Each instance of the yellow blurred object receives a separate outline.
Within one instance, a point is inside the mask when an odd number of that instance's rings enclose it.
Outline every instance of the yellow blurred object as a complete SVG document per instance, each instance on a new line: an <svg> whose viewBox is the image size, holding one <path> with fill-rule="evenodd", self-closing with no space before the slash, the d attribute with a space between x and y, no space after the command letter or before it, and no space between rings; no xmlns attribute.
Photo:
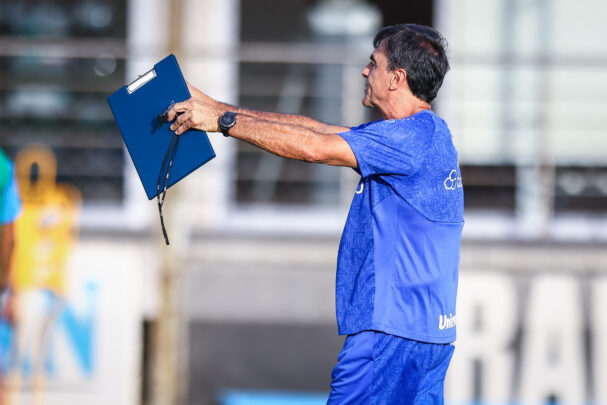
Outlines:
<svg viewBox="0 0 607 405"><path fill-rule="evenodd" d="M14 255L14 268L11 279L12 288L18 292L27 289L42 288L49 289L62 297L67 290L65 269L68 258L78 235L78 223L82 202L81 191L70 185L56 184L57 161L52 151L43 145L32 145L25 148L16 156L15 163L17 178L23 202L23 213L16 223L16 247ZM37 180L32 182L32 169L34 165L38 166Z"/></svg>

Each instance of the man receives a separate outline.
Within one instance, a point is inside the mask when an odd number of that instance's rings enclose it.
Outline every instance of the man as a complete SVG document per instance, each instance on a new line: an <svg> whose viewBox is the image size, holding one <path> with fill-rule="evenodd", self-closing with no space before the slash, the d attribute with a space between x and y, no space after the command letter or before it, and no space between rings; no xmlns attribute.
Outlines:
<svg viewBox="0 0 607 405"><path fill-rule="evenodd" d="M374 38L374 50L362 74L366 81L363 105L380 110L383 119L352 128L324 124L307 117L254 111L217 102L193 87L191 99L175 105L168 116L177 135L191 128L232 136L283 157L354 168L361 176L344 230L339 250L336 286L336 305L339 333L347 337L333 374L329 404L443 404L443 380L453 352L452 343L455 339L455 311L460 241L463 224L463 193L456 153L447 124L431 111L430 103L435 97L449 66L446 56L444 39L432 28L411 24L384 27Z"/></svg>

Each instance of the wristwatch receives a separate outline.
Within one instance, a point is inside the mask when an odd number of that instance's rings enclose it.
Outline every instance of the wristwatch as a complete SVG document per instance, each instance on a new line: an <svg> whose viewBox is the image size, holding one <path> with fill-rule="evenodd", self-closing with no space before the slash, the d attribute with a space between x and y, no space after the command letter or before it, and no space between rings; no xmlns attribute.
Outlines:
<svg viewBox="0 0 607 405"><path fill-rule="evenodd" d="M229 136L229 130L235 125L236 121L236 113L231 111L226 111L226 112L222 114L218 120L220 129L224 136L227 137Z"/></svg>

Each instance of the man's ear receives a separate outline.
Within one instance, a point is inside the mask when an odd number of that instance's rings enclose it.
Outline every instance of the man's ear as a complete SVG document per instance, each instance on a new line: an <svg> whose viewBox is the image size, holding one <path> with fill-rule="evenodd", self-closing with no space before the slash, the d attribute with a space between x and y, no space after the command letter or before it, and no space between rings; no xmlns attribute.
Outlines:
<svg viewBox="0 0 607 405"><path fill-rule="evenodd" d="M401 68L397 69L395 69L392 73L392 77L390 81L389 91L390 90L396 90L403 85L407 83L407 74L405 70Z"/></svg>

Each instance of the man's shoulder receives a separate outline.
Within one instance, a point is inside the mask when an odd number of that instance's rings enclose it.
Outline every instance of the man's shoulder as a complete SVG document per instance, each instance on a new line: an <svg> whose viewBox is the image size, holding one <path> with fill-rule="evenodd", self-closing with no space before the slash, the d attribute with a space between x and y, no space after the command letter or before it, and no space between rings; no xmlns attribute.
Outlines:
<svg viewBox="0 0 607 405"><path fill-rule="evenodd" d="M379 120L370 121L350 128L350 131L356 131L363 130L367 128L372 127L377 124L384 121L383 119L379 119Z"/></svg>
<svg viewBox="0 0 607 405"><path fill-rule="evenodd" d="M435 115L431 112L424 111L399 119L381 119L367 122L355 127L351 127L350 131L373 132L397 132L401 131L406 132L433 132L435 125Z"/></svg>

